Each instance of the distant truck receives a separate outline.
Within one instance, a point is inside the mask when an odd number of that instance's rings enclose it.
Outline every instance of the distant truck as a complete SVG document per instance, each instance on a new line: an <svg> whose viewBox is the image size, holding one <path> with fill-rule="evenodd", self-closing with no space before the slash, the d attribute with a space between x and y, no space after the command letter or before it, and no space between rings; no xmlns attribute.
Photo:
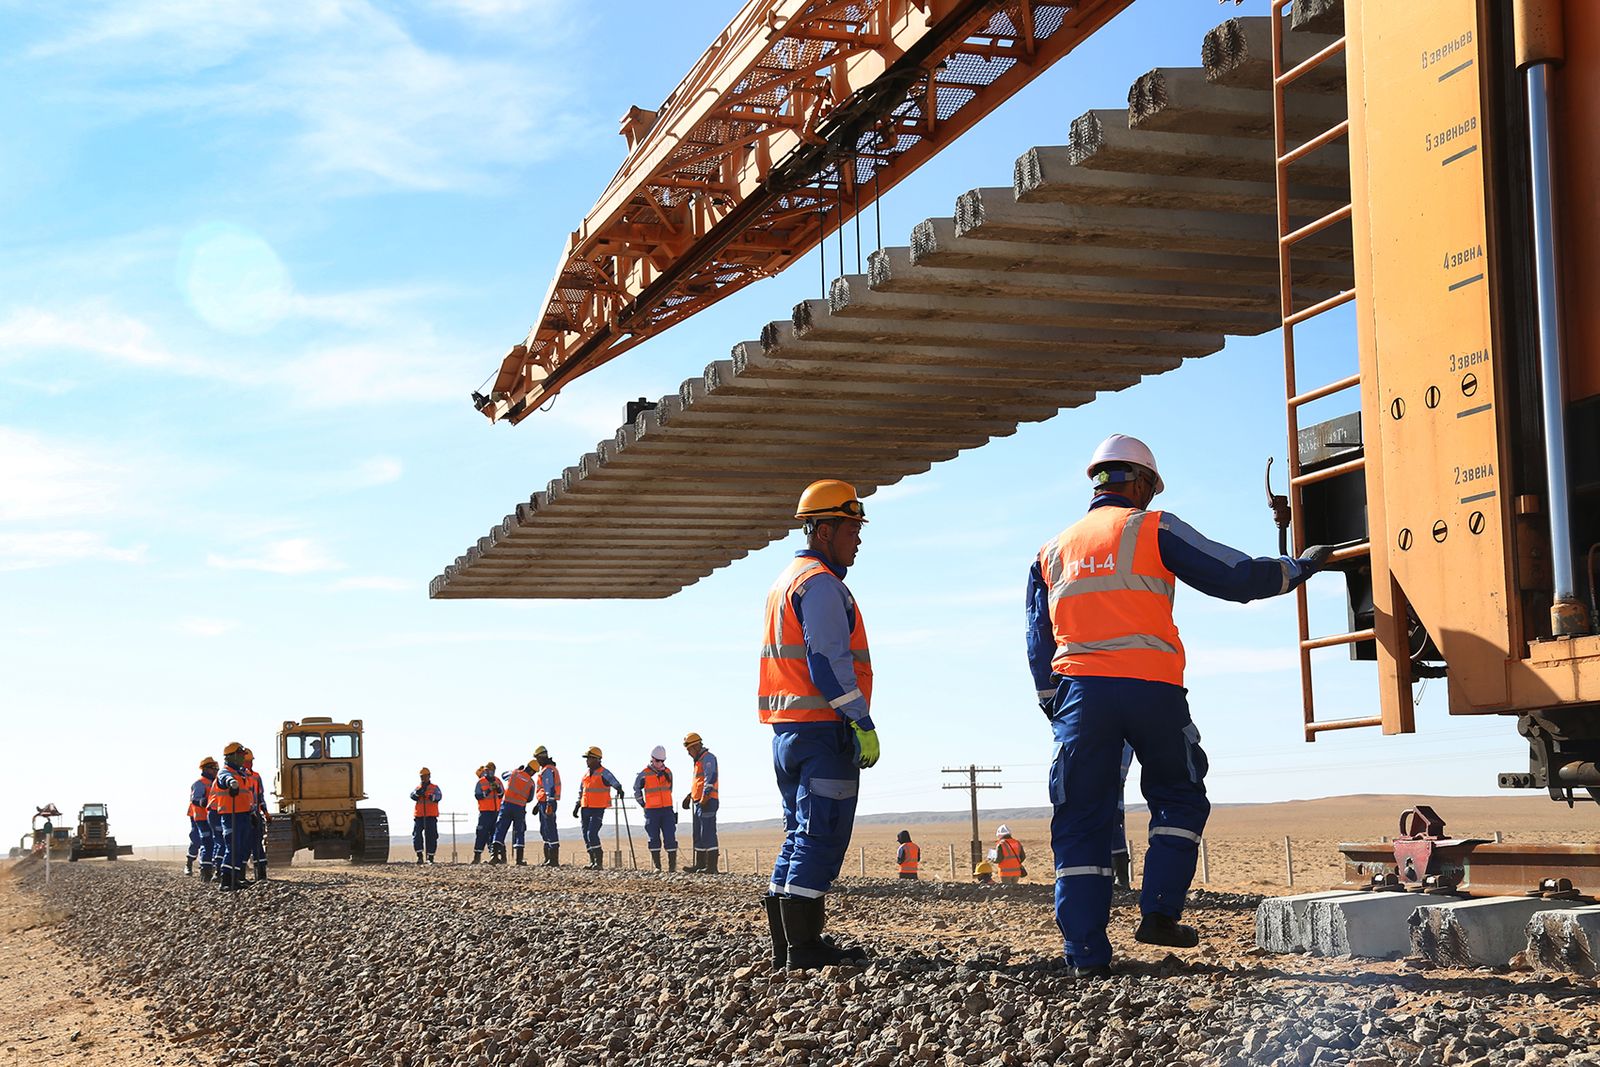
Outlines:
<svg viewBox="0 0 1600 1067"><path fill-rule="evenodd" d="M130 855L134 852L132 846L119 846L114 836L110 835L108 807L102 803L86 803L80 810L77 827L69 842L68 860L75 863L80 859L101 857L114 861L120 856Z"/></svg>
<svg viewBox="0 0 1600 1067"><path fill-rule="evenodd" d="M48 852L56 854L66 854L69 850L71 831L68 827L55 827L53 820L61 816L61 812L52 803L37 808L32 820L30 832L22 835L18 846L10 847L8 858L17 859L30 855L44 855ZM42 828L39 820L43 820Z"/></svg>
<svg viewBox="0 0 1600 1067"><path fill-rule="evenodd" d="M328 717L308 717L298 721L285 721L278 734L278 767L274 787L278 811L268 823L266 841L268 863L279 866L292 863L296 851L309 848L317 859L348 859L357 864L386 864L389 852L389 823L384 810L357 806L367 796L364 790L363 726L360 719L341 724Z"/></svg>

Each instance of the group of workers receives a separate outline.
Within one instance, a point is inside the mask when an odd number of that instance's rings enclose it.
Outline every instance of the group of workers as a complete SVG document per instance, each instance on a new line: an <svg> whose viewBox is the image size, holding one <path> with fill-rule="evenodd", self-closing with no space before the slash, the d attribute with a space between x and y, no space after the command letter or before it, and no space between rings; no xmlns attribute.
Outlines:
<svg viewBox="0 0 1600 1067"><path fill-rule="evenodd" d="M997 827L995 844L974 867L973 880L981 884L990 884L998 874L1002 884L1016 884L1027 874L1025 865L1026 851L1021 842L1014 837L1008 825L1002 824ZM900 879L919 880L921 849L912 839L909 830L900 830L897 836L896 862Z"/></svg>
<svg viewBox="0 0 1600 1067"><path fill-rule="evenodd" d="M186 856L185 875L192 875L198 862L202 882L215 880L222 891L238 891L248 883L249 867L253 861L255 881L265 881L268 868L265 839L270 816L267 811L263 779L253 768L253 753L237 741L225 745L222 765L208 755L199 762L200 776L190 786L188 813L190 824L189 848Z"/></svg>
<svg viewBox="0 0 1600 1067"><path fill-rule="evenodd" d="M1182 949L1198 945L1198 931L1178 921L1196 866L1198 847L1210 808L1203 783L1209 766L1183 688L1185 656L1171 610L1178 580L1211 596L1241 602L1286 594L1329 565L1332 549L1314 545L1299 555L1255 558L1207 539L1170 512L1148 510L1164 486L1152 451L1136 438L1115 433L1100 444L1085 467L1091 490L1088 512L1045 543L1031 562L1026 593L1026 650L1041 710L1050 723L1054 752L1048 777L1057 920L1067 961L1078 978L1109 976L1112 952L1107 932L1113 884L1126 881L1127 848L1117 840L1123 781L1135 756L1151 817L1136 941ZM807 542L768 590L757 699L759 720L773 728L774 771L784 811L785 838L764 897L775 965L801 969L866 961L866 951L837 943L823 934L825 896L840 869L854 820L861 770L877 764L881 747L871 712L873 673L863 613L843 580L858 556L866 511L851 484L824 479L806 487L796 508ZM1022 874L1025 851L1007 832L997 843L994 863L1003 879ZM899 856L903 873L921 854L904 833Z"/></svg>
<svg viewBox="0 0 1600 1067"><path fill-rule="evenodd" d="M516 866L526 866L525 847L528 808L532 804L538 816L538 829L543 847L543 866L560 867L560 839L556 818L563 785L556 762L541 744L528 762L500 776L492 760L477 769L474 793L478 814L472 864L480 864L487 849L491 866L506 864L508 834ZM719 850L717 827L720 780L718 762L698 733L688 732L682 743L694 766L692 784L682 799L681 808L691 811L694 863L686 872L717 874ZM633 800L644 811L644 827L654 869L663 870L663 851L668 873L678 870L677 812L674 807L674 777L666 762L666 747L657 745L633 782ZM603 867L602 829L606 810L626 796L622 783L603 764L603 751L592 745L583 754L586 767L573 808L588 856L587 870ZM415 804L413 842L418 864L433 863L438 838L437 821L442 794L425 767L418 788L410 795Z"/></svg>

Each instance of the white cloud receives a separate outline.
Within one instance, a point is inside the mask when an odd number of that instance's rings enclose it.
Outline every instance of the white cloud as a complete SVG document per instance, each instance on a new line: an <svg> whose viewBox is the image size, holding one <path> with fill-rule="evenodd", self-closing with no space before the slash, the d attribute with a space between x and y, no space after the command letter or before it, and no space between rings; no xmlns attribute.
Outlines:
<svg viewBox="0 0 1600 1067"><path fill-rule="evenodd" d="M222 636L236 629L239 624L234 620L198 617L191 617L179 621L174 628L180 632L194 637L211 638Z"/></svg>
<svg viewBox="0 0 1600 1067"><path fill-rule="evenodd" d="M285 575L300 575L339 569L343 566L310 538L291 538L268 543L254 556L225 556L214 553L207 555L207 565L220 569L229 570L250 570Z"/></svg>
<svg viewBox="0 0 1600 1067"><path fill-rule="evenodd" d="M386 456L376 456L365 460L357 464L350 474L348 484L360 488L373 487L393 483L401 478L404 468L400 460Z"/></svg>
<svg viewBox="0 0 1600 1067"><path fill-rule="evenodd" d="M119 547L111 544L106 534L80 530L55 531L0 532L0 571L35 569L68 563L99 562L138 563L145 559L146 545Z"/></svg>
<svg viewBox="0 0 1600 1067"><path fill-rule="evenodd" d="M414 580L381 576L344 577L335 583L334 588L341 590L364 590L394 592L412 592L426 589L424 583Z"/></svg>
<svg viewBox="0 0 1600 1067"><path fill-rule="evenodd" d="M192 372L202 369L203 363L180 358L158 341L152 328L147 323L96 304L83 304L62 313L38 308L17 308L0 322L0 357L13 357L66 350L93 354L114 362L143 367Z"/></svg>
<svg viewBox="0 0 1600 1067"><path fill-rule="evenodd" d="M85 516L114 510L130 473L126 465L90 447L49 440L31 433L0 425L0 522L36 521Z"/></svg>
<svg viewBox="0 0 1600 1067"><path fill-rule="evenodd" d="M282 143L260 143L259 152L301 181L307 173L359 178L379 185L424 190L481 186L564 148L590 125L571 120L560 110L574 79L559 70L561 27L572 5L554 2L518 3L514 0L458 0L455 10L478 17L517 18L516 45L501 36L482 39L472 54L448 54L421 44L400 15L363 0L267 4L218 4L204 0L116 0L75 6L59 37L34 44L26 55L88 83L82 90L104 109L136 115L165 112L227 120L265 119L285 129ZM525 42L538 42L547 55L532 63Z"/></svg>

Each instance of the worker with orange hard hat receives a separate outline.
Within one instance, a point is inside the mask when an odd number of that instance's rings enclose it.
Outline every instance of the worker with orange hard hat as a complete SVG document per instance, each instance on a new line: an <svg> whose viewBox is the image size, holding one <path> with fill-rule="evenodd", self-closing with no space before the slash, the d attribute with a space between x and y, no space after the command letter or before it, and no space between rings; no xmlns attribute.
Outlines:
<svg viewBox="0 0 1600 1067"><path fill-rule="evenodd" d="M266 801L266 791L263 778L254 768L252 750L246 747L242 753L244 770L251 776L255 794L256 806L252 814L250 854L253 861L256 882L265 882L268 874L268 861L266 849L266 841L270 816Z"/></svg>
<svg viewBox="0 0 1600 1067"><path fill-rule="evenodd" d="M801 494L795 517L803 521L807 543L777 578L767 596L758 696L759 720L773 728L774 767L784 812L785 835L764 901L771 935L774 965L800 969L865 962L867 955L859 949L842 947L823 935L825 896L838 874L853 828L861 768L874 766L879 757L879 741L871 714L872 668L865 627L858 604L843 580L858 554L865 511L852 484L832 479L814 482Z"/></svg>
<svg viewBox="0 0 1600 1067"><path fill-rule="evenodd" d="M717 758L706 746L698 732L690 731L683 739L685 750L693 761L694 771L690 789L681 802L684 810L691 810L692 843L695 856L693 865L685 869L691 872L718 874L720 851L717 824L717 814L720 802L720 770Z"/></svg>
<svg viewBox="0 0 1600 1067"><path fill-rule="evenodd" d="M254 776L244 768L244 746L236 741L226 745L223 751L224 764L216 778L214 796L221 823L223 847L218 870L219 889L227 892L236 891L245 886L245 874L252 850L250 829L257 803Z"/></svg>
<svg viewBox="0 0 1600 1067"><path fill-rule="evenodd" d="M186 859L185 875L193 875L195 862L199 860L202 882L210 882L213 870L215 841L213 836L208 799L218 771L218 762L208 755L199 762L200 777L191 784L187 811L190 822L190 844Z"/></svg>
<svg viewBox="0 0 1600 1067"><path fill-rule="evenodd" d="M472 864L481 864L483 851L492 841L505 790L496 773L495 763L490 761L476 770L477 780L473 791L479 814L475 835Z"/></svg>
<svg viewBox="0 0 1600 1067"><path fill-rule="evenodd" d="M534 758L530 763L530 768L537 767L535 783L534 803L538 814L540 835L543 843L544 866L559 867L560 840L557 820L558 806L562 792L561 777L556 762L549 754L545 746L541 745L535 749Z"/></svg>
<svg viewBox="0 0 1600 1067"><path fill-rule="evenodd" d="M434 863L438 839L438 819L442 797L442 789L431 781L431 770L425 766L419 769L419 784L409 795L414 804L414 825L412 839L418 865Z"/></svg>
<svg viewBox="0 0 1600 1067"><path fill-rule="evenodd" d="M600 837L605 811L610 807L613 792L620 799L625 796L621 783L602 763L602 750L597 746L590 746L584 753L587 771L580 784L580 796L574 807L574 816L581 819L581 830L590 861L586 869L597 870L603 867L604 852Z"/></svg>
<svg viewBox="0 0 1600 1067"><path fill-rule="evenodd" d="M1198 932L1178 922L1196 864L1198 846L1210 809L1203 783L1208 765L1183 689L1185 655L1171 611L1177 580L1216 597L1241 602L1288 593L1329 562L1330 548L1311 546L1299 557L1254 557L1208 540L1169 512L1145 510L1164 486L1152 451L1138 439L1115 433L1099 445L1085 469L1093 489L1088 514L1045 543L1031 565L1026 602L1027 652L1041 708L1050 719L1056 749L1048 780L1054 809L1051 834L1055 873L1055 912L1067 960L1079 978L1109 975L1112 948L1106 934L1113 881L1113 853L1123 745L1130 745L1142 768L1141 786L1150 810L1149 842L1142 882L1139 942L1182 948L1198 945Z"/></svg>

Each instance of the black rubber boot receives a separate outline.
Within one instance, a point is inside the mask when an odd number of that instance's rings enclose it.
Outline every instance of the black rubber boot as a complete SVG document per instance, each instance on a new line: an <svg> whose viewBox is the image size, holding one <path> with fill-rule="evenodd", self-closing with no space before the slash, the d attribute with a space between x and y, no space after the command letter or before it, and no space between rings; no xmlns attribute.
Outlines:
<svg viewBox="0 0 1600 1067"><path fill-rule="evenodd" d="M772 953L772 966L776 969L786 968L788 957L788 946L782 911L782 897L775 894L769 894L762 898L768 920Z"/></svg>
<svg viewBox="0 0 1600 1067"><path fill-rule="evenodd" d="M675 872L677 869L677 849L667 851L668 865L668 872Z"/></svg>
<svg viewBox="0 0 1600 1067"><path fill-rule="evenodd" d="M1199 935L1195 928L1179 923L1171 917L1160 913L1146 913L1135 933L1135 939L1142 943L1178 948L1193 948L1199 944Z"/></svg>
<svg viewBox="0 0 1600 1067"><path fill-rule="evenodd" d="M1091 966L1073 966L1071 970L1074 978L1081 980L1098 980L1110 978L1114 975L1110 964L1102 964Z"/></svg>
<svg viewBox="0 0 1600 1067"><path fill-rule="evenodd" d="M231 867L223 866L219 872L219 889L223 892L231 892L237 888L234 882L235 872Z"/></svg>
<svg viewBox="0 0 1600 1067"><path fill-rule="evenodd" d="M719 850L710 850L706 852L706 859L701 869L701 873L711 874L715 874L719 873Z"/></svg>
<svg viewBox="0 0 1600 1067"><path fill-rule="evenodd" d="M268 865L266 860L254 862L255 876L256 882L263 882L267 880L267 871Z"/></svg>
<svg viewBox="0 0 1600 1067"><path fill-rule="evenodd" d="M603 858L604 852L603 848L589 848L588 853L590 858L590 862L587 869L595 870L599 870L603 869Z"/></svg>
<svg viewBox="0 0 1600 1067"><path fill-rule="evenodd" d="M474 866L480 864L482 860L482 850L474 850L471 862Z"/></svg>
<svg viewBox="0 0 1600 1067"><path fill-rule="evenodd" d="M433 853L429 853L426 858L427 863L431 865L435 863L435 856Z"/></svg>
<svg viewBox="0 0 1600 1067"><path fill-rule="evenodd" d="M686 873L699 873L703 870L704 854L700 849L693 849L694 860L692 865L685 868Z"/></svg>
<svg viewBox="0 0 1600 1067"><path fill-rule="evenodd" d="M186 857L185 876L192 876L194 872L195 858L196 857L191 856Z"/></svg>
<svg viewBox="0 0 1600 1067"><path fill-rule="evenodd" d="M866 965L871 960L864 950L853 946L842 946L822 934L825 918L824 898L787 896L780 899L780 905L787 945L787 964L788 969L805 970L829 966Z"/></svg>
<svg viewBox="0 0 1600 1067"><path fill-rule="evenodd" d="M559 867L560 863L559 859L560 849L559 843L549 845L549 865L553 867Z"/></svg>
<svg viewBox="0 0 1600 1067"><path fill-rule="evenodd" d="M490 846L490 865L504 865L506 861L505 845L501 842L492 842Z"/></svg>
<svg viewBox="0 0 1600 1067"><path fill-rule="evenodd" d="M214 872L213 864L205 863L200 864L200 879L202 883L208 883L212 881Z"/></svg>
<svg viewBox="0 0 1600 1067"><path fill-rule="evenodd" d="M654 869L658 871L662 869L661 853L659 849L651 849L650 853Z"/></svg>
<svg viewBox="0 0 1600 1067"><path fill-rule="evenodd" d="M515 846L515 865L520 866L526 866L525 855L525 846Z"/></svg>
<svg viewBox="0 0 1600 1067"><path fill-rule="evenodd" d="M1130 889L1131 883L1130 855L1125 852L1113 853L1114 887L1124 890Z"/></svg>
<svg viewBox="0 0 1600 1067"><path fill-rule="evenodd" d="M416 854L416 865L424 865L424 854L419 850Z"/></svg>

